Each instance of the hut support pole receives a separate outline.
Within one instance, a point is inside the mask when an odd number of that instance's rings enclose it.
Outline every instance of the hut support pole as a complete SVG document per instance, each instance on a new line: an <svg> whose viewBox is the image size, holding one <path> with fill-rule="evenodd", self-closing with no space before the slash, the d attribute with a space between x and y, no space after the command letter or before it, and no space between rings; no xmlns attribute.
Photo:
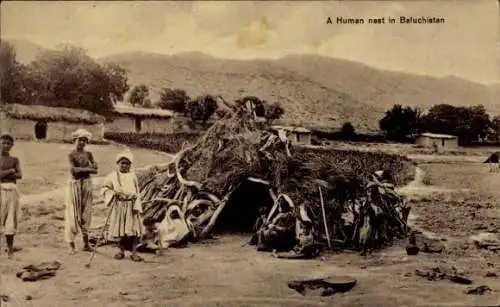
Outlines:
<svg viewBox="0 0 500 307"><path fill-rule="evenodd" d="M220 202L217 208L210 219L208 224L207 225L202 231L200 234L200 237L204 237L208 234L215 224L219 215L220 215L222 211L226 205L232 192L236 190L231 187L230 187L228 192Z"/></svg>
<svg viewBox="0 0 500 307"><path fill-rule="evenodd" d="M323 197L321 187L318 187L319 192L320 196L322 212L324 224L325 230L326 235L329 249L331 249L331 241L327 223L325 209Z"/></svg>

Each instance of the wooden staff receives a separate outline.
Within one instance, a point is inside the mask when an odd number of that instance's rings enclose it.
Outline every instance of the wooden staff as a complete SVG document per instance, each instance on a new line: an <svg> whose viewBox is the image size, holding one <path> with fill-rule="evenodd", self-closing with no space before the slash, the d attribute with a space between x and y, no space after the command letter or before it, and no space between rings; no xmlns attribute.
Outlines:
<svg viewBox="0 0 500 307"><path fill-rule="evenodd" d="M318 188L320 196L322 212L324 224L329 249L331 249L331 241L328 228L326 217L326 215L324 203L321 187L318 186Z"/></svg>

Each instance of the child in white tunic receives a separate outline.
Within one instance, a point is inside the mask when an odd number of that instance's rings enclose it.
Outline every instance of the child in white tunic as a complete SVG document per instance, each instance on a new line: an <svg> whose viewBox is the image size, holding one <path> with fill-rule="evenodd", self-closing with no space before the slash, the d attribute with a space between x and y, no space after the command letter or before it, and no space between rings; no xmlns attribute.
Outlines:
<svg viewBox="0 0 500 307"><path fill-rule="evenodd" d="M140 214L142 214L142 207L139 186L136 174L130 170L133 160L133 156L131 152L127 150L117 156L116 161L118 169L108 175L105 179L102 194L104 199L105 205L111 208L108 233L111 236L115 239L119 239L120 243L120 251L115 255L115 259L123 259L125 255L125 243L128 237L133 237L135 241L131 258L134 262L144 260L136 254L137 238L144 234L144 228Z"/></svg>

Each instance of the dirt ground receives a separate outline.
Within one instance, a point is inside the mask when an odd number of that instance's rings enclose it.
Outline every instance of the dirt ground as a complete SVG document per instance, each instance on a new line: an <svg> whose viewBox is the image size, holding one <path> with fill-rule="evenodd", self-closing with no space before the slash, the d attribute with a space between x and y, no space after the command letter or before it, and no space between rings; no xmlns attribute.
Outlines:
<svg viewBox="0 0 500 307"><path fill-rule="evenodd" d="M2 251L0 265L0 293L9 296L9 302L1 302L1 306L155 306L462 306L491 306L500 304L500 278L485 277L488 263L500 268L500 256L490 251L479 250L467 242L467 237L481 231L498 231L499 207L496 200L500 197L498 186L500 173L490 175L485 165L476 161L462 160L430 159L420 156L417 161L424 174L420 180L431 185L425 186L418 184L411 186L405 191L413 207L411 220L418 226L442 239L447 249L442 253L407 256L402 242L365 258L354 252L327 254L315 260L288 260L276 259L269 254L255 251L253 247L244 244L249 238L242 236L224 236L180 249L168 249L163 257L144 253L145 263L135 263L127 259L113 260L114 249L109 246L100 248L91 268L84 268L90 255L82 252L70 257L63 241L62 228L63 194L44 194L26 197L23 222L15 245L22 248L10 262ZM358 283L351 291L326 297L305 297L287 287L287 282L292 279L319 275L352 276ZM434 266L453 266L465 272L474 281L473 286L486 284L494 291L483 295L469 295L465 293L466 286L446 281L430 281L415 275L415 270ZM16 278L16 273L26 265L55 260L62 262L62 268L50 279L29 283ZM102 205L96 205L93 225L102 225L106 213Z"/></svg>

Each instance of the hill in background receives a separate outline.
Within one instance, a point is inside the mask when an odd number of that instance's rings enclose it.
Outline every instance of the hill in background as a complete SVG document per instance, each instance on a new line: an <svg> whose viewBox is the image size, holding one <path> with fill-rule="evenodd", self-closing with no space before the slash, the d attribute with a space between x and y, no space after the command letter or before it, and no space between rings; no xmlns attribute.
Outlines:
<svg viewBox="0 0 500 307"><path fill-rule="evenodd" d="M115 62L128 70L129 82L132 86L143 83L149 86L153 102L159 97L159 93L163 87L185 89L191 97L207 93L223 96L228 102L246 95L253 95L270 102L279 101L287 111L282 121L310 126L340 127L344 122L349 121L360 131L374 130L378 129L378 121L389 108L396 103L426 109L436 104L447 103L457 106L483 104L492 115L500 114L499 98L500 94L500 85L485 85L454 77L441 78L380 70L355 62L314 55L292 55L276 60L234 60L217 58L198 52L185 52L173 56L141 52L136 52L110 56L98 60ZM14 40L14 44L22 61L26 61L36 48L31 45Z"/></svg>
<svg viewBox="0 0 500 307"><path fill-rule="evenodd" d="M10 43L15 47L17 60L22 63L26 64L34 60L37 55L42 51L46 49L46 48L27 40L11 38L3 38L1 39Z"/></svg>

